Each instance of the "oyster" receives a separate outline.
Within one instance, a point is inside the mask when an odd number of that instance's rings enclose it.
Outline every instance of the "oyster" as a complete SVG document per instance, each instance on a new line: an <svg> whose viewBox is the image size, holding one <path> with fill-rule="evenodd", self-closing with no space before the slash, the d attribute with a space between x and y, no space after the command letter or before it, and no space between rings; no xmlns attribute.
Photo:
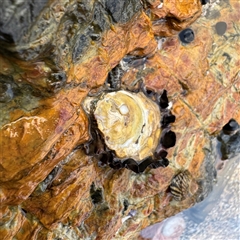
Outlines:
<svg viewBox="0 0 240 240"><path fill-rule="evenodd" d="M83 107L90 116L91 123L90 130L92 138L88 143L84 144L86 154L94 156L98 159L101 165L108 165L115 169L119 169L125 167L137 173L143 173L147 167L155 168L162 167L167 167L170 162L166 159L167 153L166 149L174 146L176 141L176 134L170 130L170 123L175 122L175 116L173 116L168 108L168 101L166 89L161 95L142 86L137 93L123 90L106 93L102 93L100 97L87 97L83 103Z"/></svg>
<svg viewBox="0 0 240 240"><path fill-rule="evenodd" d="M103 99L98 101L94 115L97 121L98 127L104 136L106 145L116 153L117 157L122 158L133 158L136 160L140 160L149 156L153 155L154 151L158 144L161 131L160 127L160 122L161 118L159 106L154 102L148 98L142 93L133 93L126 91L120 91L116 92L112 92L105 95Z"/></svg>

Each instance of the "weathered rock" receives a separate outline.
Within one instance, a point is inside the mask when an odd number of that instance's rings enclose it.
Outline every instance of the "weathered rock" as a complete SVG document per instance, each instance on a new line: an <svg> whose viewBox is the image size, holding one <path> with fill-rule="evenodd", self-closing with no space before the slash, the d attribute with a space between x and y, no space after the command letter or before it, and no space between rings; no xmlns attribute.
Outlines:
<svg viewBox="0 0 240 240"><path fill-rule="evenodd" d="M222 13L216 18L211 18L211 9L190 26L195 36L194 40L186 45L181 44L178 35L178 31L188 26L201 14L201 2L193 0L186 4L182 1L168 1L161 6L161 1L143 1L143 6L137 1L132 0L127 3L120 1L97 1L43 1L39 4L32 1L1 5L0 10L5 13L0 17L0 44L0 70L1 82L5 84L0 93L3 100L0 104L2 110L0 140L1 151L0 155L1 213L0 235L5 239L57 239L135 239L140 229L171 216L203 199L212 188L215 175L212 156L211 138L219 133L224 125L232 118L240 124L240 95L239 62L240 48L238 39L239 3L232 1L227 4L216 5L216 10ZM142 84L150 91L160 93L165 89L168 93L172 112L176 117L176 121L170 124L177 137L176 146L169 150L168 157L170 164L167 168L146 169L145 173L137 174L126 169L115 170L106 166L100 167L96 158L85 155L83 144L90 140L89 126L90 122L81 105L87 94L98 94L105 89L107 75L117 66L121 74L112 74L121 84L115 84L122 89L136 91ZM195 189L181 201L177 201L169 193L169 187L178 173L188 170ZM228 28L222 37L215 32L216 22L225 21ZM26 11L25 18L15 24L17 19L21 20L22 13L19 9ZM161 36L171 36L162 41Z"/></svg>
<svg viewBox="0 0 240 240"><path fill-rule="evenodd" d="M223 160L224 160L235 157L236 156L240 153L240 131L238 130L237 132L232 135L229 136L222 133L218 136L218 139L221 144L220 149L221 149L222 159Z"/></svg>
<svg viewBox="0 0 240 240"><path fill-rule="evenodd" d="M3 1L1 5L0 12L1 12L0 17L0 40L4 42L11 43L17 43L21 41L29 31L33 23L36 22L38 16L43 9L47 4L48 0L39 1L28 0L26 1L19 1L14 4L10 1Z"/></svg>
<svg viewBox="0 0 240 240"><path fill-rule="evenodd" d="M65 95L48 99L42 102L42 104L36 111L34 116L29 115L21 117L2 127L1 132L1 137L0 141L2 150L1 157L1 185L2 189L1 196L1 203L16 204L20 203L30 195L39 182L43 181L55 166L57 164L70 153L76 145L83 142L88 139L88 123L86 119L86 115L80 109L79 103L85 94L77 89L71 91L67 91ZM12 152L8 151L9 146L11 146ZM71 97L71 103L69 100Z"/></svg>

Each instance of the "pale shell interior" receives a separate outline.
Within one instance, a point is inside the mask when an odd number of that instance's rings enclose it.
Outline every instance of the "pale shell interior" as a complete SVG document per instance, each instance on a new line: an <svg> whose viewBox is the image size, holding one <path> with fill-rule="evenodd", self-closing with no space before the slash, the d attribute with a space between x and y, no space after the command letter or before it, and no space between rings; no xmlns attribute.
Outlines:
<svg viewBox="0 0 240 240"><path fill-rule="evenodd" d="M157 104L147 97L142 93L133 93L125 91L107 93L102 100L98 100L94 115L96 118L99 130L103 133L106 145L111 149L114 150L119 158L133 158L136 160L141 160L149 156L153 155L155 149L159 141L161 129L160 128L160 110Z"/></svg>

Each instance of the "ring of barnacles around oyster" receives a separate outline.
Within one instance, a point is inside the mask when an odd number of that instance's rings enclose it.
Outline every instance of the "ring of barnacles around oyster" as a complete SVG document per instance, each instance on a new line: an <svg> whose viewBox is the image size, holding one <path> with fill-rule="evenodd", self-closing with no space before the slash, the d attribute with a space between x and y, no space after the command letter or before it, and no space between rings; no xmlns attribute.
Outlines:
<svg viewBox="0 0 240 240"><path fill-rule="evenodd" d="M175 116L171 114L166 89L159 93L148 90L142 85L137 92L132 92L128 90L124 90L119 87L113 88L108 88L93 96L88 96L83 103L83 107L89 117L91 138L89 142L85 143L84 147L87 155L93 156L98 159L101 166L107 165L114 169L126 168L136 173L140 173L144 172L146 168L168 167L169 162L167 158L167 149L174 146L176 141L176 135L171 129L170 123L175 122Z"/></svg>

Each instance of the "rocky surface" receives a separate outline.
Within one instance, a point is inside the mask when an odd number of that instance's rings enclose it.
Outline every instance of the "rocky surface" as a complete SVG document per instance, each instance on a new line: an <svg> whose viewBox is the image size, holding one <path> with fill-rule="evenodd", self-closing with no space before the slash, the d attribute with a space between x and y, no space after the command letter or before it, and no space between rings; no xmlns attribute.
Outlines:
<svg viewBox="0 0 240 240"><path fill-rule="evenodd" d="M208 196L208 197L201 202L186 210L161 222L148 227L141 232L141 236L146 240L148 239L157 240L170 240L174 239L189 240L201 239L199 240L212 239L210 240L217 239L221 240L226 239L237 240L240 236L240 227L239 222L240 210L239 203L240 167L239 160L240 156L239 154L234 158L230 158L228 161L224 160L224 167L217 170L217 181L212 191ZM216 147L215 150L218 151L214 153L217 165L221 157L221 153L220 148Z"/></svg>
<svg viewBox="0 0 240 240"><path fill-rule="evenodd" d="M174 0L164 4L159 0L133 1L70 1L18 1L11 5L6 2L0 6L0 61L0 90L1 126L0 141L1 151L0 160L1 204L0 235L5 239L77 239L135 239L141 229L187 208L206 197L211 190L215 176L212 152L211 138L219 133L224 125L233 117L240 124L240 114L239 41L240 31L238 10L240 6L236 1L218 1L203 11L203 16L196 21L202 11L200 1L192 0L185 4L181 1ZM120 78L122 88L134 91L142 81L149 90L160 92L166 89L172 105L172 113L177 117L172 127L177 136L176 146L168 151L169 166L165 168L149 169L142 174L136 174L126 169L114 170L107 166L100 167L97 160L85 154L83 144L89 140L89 119L81 105L86 96L97 93L103 89L111 75L115 79ZM168 192L173 176L187 169L199 185L200 192L182 201L176 201ZM185 45L180 42L177 32L190 25L195 37L191 43ZM215 26L218 21L225 21L227 25L226 33L218 35Z"/></svg>

